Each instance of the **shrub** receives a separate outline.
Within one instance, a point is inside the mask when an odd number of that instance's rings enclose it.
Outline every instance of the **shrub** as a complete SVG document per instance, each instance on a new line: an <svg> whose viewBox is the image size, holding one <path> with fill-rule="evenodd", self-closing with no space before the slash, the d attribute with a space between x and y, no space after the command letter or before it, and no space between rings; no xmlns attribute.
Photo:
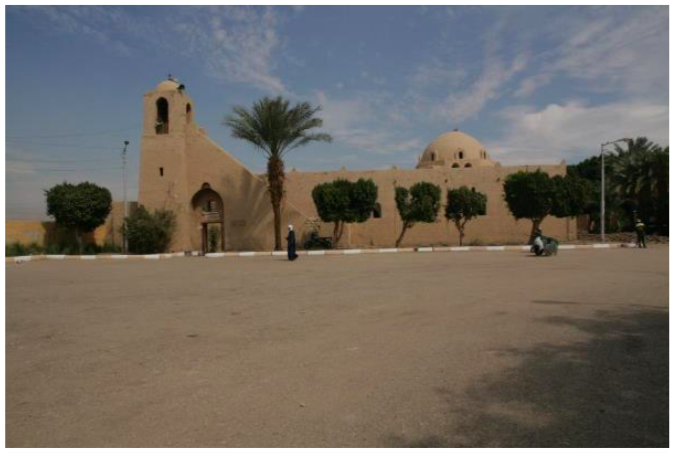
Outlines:
<svg viewBox="0 0 676 453"><path fill-rule="evenodd" d="M84 182L76 185L65 182L45 190L47 209L47 213L55 218L57 225L73 230L76 236L79 249L83 250L82 235L92 231L104 223L111 210L112 204L112 198L109 190L92 183Z"/></svg>
<svg viewBox="0 0 676 453"><path fill-rule="evenodd" d="M141 206L133 212L134 213L125 219L123 230L127 238L130 252L140 254L161 253L167 250L171 242L176 225L175 216L173 212L168 210L157 210L151 213L145 207Z"/></svg>
<svg viewBox="0 0 676 453"><path fill-rule="evenodd" d="M25 245L18 242L14 242L16 243L6 244L6 257L21 256L40 254L44 253L44 248L35 242L28 245Z"/></svg>
<svg viewBox="0 0 676 453"><path fill-rule="evenodd" d="M115 245L108 242L107 242L100 248L100 253L120 253L123 251L122 250L121 246Z"/></svg>

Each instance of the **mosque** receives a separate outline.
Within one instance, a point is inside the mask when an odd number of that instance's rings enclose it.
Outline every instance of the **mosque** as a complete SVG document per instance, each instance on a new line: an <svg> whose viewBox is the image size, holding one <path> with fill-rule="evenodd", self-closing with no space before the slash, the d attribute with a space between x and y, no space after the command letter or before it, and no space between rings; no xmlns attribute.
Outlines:
<svg viewBox="0 0 676 453"><path fill-rule="evenodd" d="M162 81L155 89L144 95L138 203L150 209L169 209L175 213L178 222L171 251L206 251L209 227L220 230L218 249L223 250L272 250L274 246L273 215L264 175L255 174L209 138L206 130L195 123L195 105L181 84L172 79ZM457 130L443 134L431 142L418 159L415 169L360 170L354 171L344 169L318 172L287 171L285 186L286 192L282 216L282 225L293 224L302 243L313 228L319 227L322 235L331 236L332 226L319 221L311 195L312 189L318 184L340 178L355 181L360 178L372 179L378 186L378 208L371 219L361 224L347 225L339 246L345 248L393 247L402 227L394 199L395 186L409 187L422 180L441 186L443 205L447 189L466 185L486 194L488 199L486 215L476 218L466 226L465 245L520 244L526 243L530 230L530 221L513 219L504 202L502 184L507 175L521 170L534 171L538 168L552 176L566 174L566 165L504 166L493 160L479 140ZM417 224L407 233L401 247L458 245L458 233L453 224L445 220L441 209L438 222L431 224ZM575 239L577 234L575 219L559 219L549 216L542 224L543 231L562 240Z"/></svg>

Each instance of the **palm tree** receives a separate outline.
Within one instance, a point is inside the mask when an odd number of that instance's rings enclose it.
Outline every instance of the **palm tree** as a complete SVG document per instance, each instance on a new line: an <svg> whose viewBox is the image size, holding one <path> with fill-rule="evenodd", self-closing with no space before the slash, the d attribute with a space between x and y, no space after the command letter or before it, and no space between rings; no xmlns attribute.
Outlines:
<svg viewBox="0 0 676 453"><path fill-rule="evenodd" d="M661 148L644 137L640 137L634 140L630 138L626 151L616 145L615 154L610 156L611 183L615 192L624 200L636 201L640 194L644 192L651 184L650 175L651 157Z"/></svg>
<svg viewBox="0 0 676 453"><path fill-rule="evenodd" d="M610 178L611 194L617 198L618 202L624 205L628 215L632 211L639 214L642 218L650 216L659 217L660 224L665 223L663 218L669 213L664 208L664 200L668 200L668 148L664 149L642 136L634 140L629 140L627 150L616 147L615 154L610 156Z"/></svg>
<svg viewBox="0 0 676 453"><path fill-rule="evenodd" d="M314 116L322 107L313 107L307 102L297 104L291 108L288 101L280 97L273 99L266 97L254 103L250 111L243 107L239 106L234 107L234 115L225 117L224 124L231 128L233 137L248 141L264 153L268 160L267 170L268 188L274 215L275 250L281 250L282 246L281 231L281 209L284 192L284 182L285 178L283 157L289 151L314 141L321 141L330 142L332 139L330 135L323 133L309 133L311 129L320 128L323 124L323 120Z"/></svg>

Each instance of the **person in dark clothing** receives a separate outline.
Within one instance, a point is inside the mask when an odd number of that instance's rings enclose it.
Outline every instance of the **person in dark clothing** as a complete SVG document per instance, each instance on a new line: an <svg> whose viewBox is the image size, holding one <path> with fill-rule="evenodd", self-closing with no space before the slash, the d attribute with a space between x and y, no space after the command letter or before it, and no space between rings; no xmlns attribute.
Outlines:
<svg viewBox="0 0 676 453"><path fill-rule="evenodd" d="M296 252L296 242L295 233L293 229L293 225L289 225L288 228L287 244L288 260L292 261L298 258L298 254Z"/></svg>
<svg viewBox="0 0 676 453"><path fill-rule="evenodd" d="M645 224L639 219L638 219L635 227L637 235L637 244L639 248L646 248L646 243Z"/></svg>

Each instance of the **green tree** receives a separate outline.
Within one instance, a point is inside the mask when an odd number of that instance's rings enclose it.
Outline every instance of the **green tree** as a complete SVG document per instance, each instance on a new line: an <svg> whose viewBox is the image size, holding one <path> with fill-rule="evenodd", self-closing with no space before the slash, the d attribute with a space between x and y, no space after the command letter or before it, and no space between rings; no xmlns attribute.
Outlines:
<svg viewBox="0 0 676 453"><path fill-rule="evenodd" d="M589 193L582 214L586 214L589 218L588 231L598 233L600 228L600 210L601 188L601 158L598 156L593 156L576 164L567 166L567 172L570 177L578 177L586 182ZM624 216L624 212L620 198L607 189L606 194L606 232L618 231L622 222ZM606 187L609 188L612 177L612 170L608 164L606 164Z"/></svg>
<svg viewBox="0 0 676 453"><path fill-rule="evenodd" d="M55 218L57 225L74 231L77 240L79 252L82 253L83 242L82 235L91 232L104 223L111 210L112 204L112 198L109 190L89 182L84 182L77 184L72 184L65 182L45 190L47 213Z"/></svg>
<svg viewBox="0 0 676 453"><path fill-rule="evenodd" d="M151 213L143 206L139 206L129 217L125 218L123 229L128 239L129 249L132 253L144 254L159 253L165 252L170 245L176 226L176 222L174 212L167 210L156 210Z"/></svg>
<svg viewBox="0 0 676 453"><path fill-rule="evenodd" d="M343 234L345 223L362 223L369 219L376 207L378 191L376 184L371 180L360 179L355 183L344 179L339 179L315 186L312 192L312 196L318 214L322 221L333 223L334 227L332 241L333 247L337 246Z"/></svg>
<svg viewBox="0 0 676 453"><path fill-rule="evenodd" d="M659 228L663 234L668 234L668 196L669 148L662 148L644 137L628 140L625 150L622 145L616 145L614 151L606 154L606 232L633 230L636 215ZM575 165L568 166L568 175L577 176L587 181L591 188L591 194L585 206L584 213L590 215L590 231L598 232L600 223L601 173L601 160L599 156L592 156Z"/></svg>
<svg viewBox="0 0 676 453"><path fill-rule="evenodd" d="M513 216L517 219L528 219L532 221L531 237L531 242L536 231L544 219L550 212L552 208L555 191L554 185L550 177L545 173L539 170L532 172L521 171L508 175L503 184L505 201Z"/></svg>
<svg viewBox="0 0 676 453"><path fill-rule="evenodd" d="M669 146L658 151L652 156L650 168L651 168L651 179L650 189L654 203L654 210L657 223L658 232L662 235L669 235Z"/></svg>
<svg viewBox="0 0 676 453"><path fill-rule="evenodd" d="M584 213L593 191L590 183L583 179L576 176L568 175L564 176L557 175L551 178L554 190L554 195L552 199L552 203L551 214L559 218L566 218L579 216Z"/></svg>
<svg viewBox="0 0 676 453"><path fill-rule="evenodd" d="M441 190L437 185L426 182L420 182L413 185L410 190L402 187L396 187L395 192L395 199L398 212L402 221L402 231L396 242L396 247L399 247L407 230L419 222L427 223L431 223L435 222L440 208Z"/></svg>
<svg viewBox="0 0 676 453"><path fill-rule="evenodd" d="M633 228L635 214L657 226L661 231L668 232L668 161L669 152L668 148L662 148L644 137L629 140L626 150L619 146L615 146L615 153L608 155L608 176L609 187L608 196L617 198L623 209L625 229Z"/></svg>
<svg viewBox="0 0 676 453"><path fill-rule="evenodd" d="M267 169L268 188L274 216L275 250L281 250L282 246L281 223L281 211L284 194L285 171L283 158L287 152L314 141L320 141L331 142L331 136L324 133L313 133L309 131L323 126L323 120L314 116L321 107L313 107L307 102L299 103L292 107L289 102L281 97L273 99L266 97L254 103L250 110L240 106L234 107L234 115L225 117L224 124L230 127L233 137L245 140L264 153L268 160Z"/></svg>
<svg viewBox="0 0 676 453"><path fill-rule="evenodd" d="M485 194L476 191L465 186L459 188L455 189L449 189L447 192L447 202L445 210L445 217L454 223L459 233L459 245L463 245L463 239L465 235L465 225L474 218L481 215L485 215L486 211L487 197Z"/></svg>
<svg viewBox="0 0 676 453"><path fill-rule="evenodd" d="M560 218L574 217L583 214L592 193L591 185L586 181L576 176L568 175L564 177L559 175L552 177L538 169L534 172L526 172L522 171L509 175L503 184L506 204L516 219L528 219L532 221L530 240L532 242L535 232L539 227L544 218L550 215Z"/></svg>
<svg viewBox="0 0 676 453"><path fill-rule="evenodd" d="M600 183L601 177L601 158L598 156L592 156L576 164L567 166L567 174L581 178L591 182L596 182Z"/></svg>

